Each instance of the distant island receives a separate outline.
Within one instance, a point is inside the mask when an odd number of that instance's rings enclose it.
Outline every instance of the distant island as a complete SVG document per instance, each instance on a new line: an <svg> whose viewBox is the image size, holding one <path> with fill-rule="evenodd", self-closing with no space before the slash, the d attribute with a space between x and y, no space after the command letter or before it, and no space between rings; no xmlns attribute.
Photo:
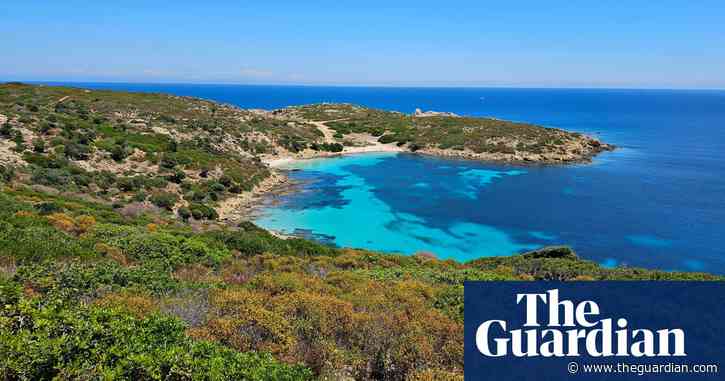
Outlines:
<svg viewBox="0 0 725 381"><path fill-rule="evenodd" d="M702 273L669 272L625 267L607 268L580 258L568 247L552 247L514 256L482 258L465 263L438 259L431 252L406 256L327 246L300 238L282 239L244 220L244 209L256 204L257 197L286 182L284 174L271 165L286 160L380 150L393 150L485 160L555 164L584 161L612 146L581 134L520 123L437 114L409 115L343 104L321 104L286 108L274 111L248 110L205 100L162 94L132 93L9 83L0 86L0 307L0 347L3 376L12 379L92 378L187 379L222 373L228 379L279 380L316 379L461 380L463 372L463 281L468 280L723 280L718 276Z"/></svg>

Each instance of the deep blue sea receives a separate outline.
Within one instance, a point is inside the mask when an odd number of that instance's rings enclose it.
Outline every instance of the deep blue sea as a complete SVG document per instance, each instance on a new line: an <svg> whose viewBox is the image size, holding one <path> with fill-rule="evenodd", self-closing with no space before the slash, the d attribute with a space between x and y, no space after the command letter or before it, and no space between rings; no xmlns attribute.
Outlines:
<svg viewBox="0 0 725 381"><path fill-rule="evenodd" d="M551 167L514 166L440 159L407 154L374 154L312 161L296 165L300 171L291 172L291 177L304 182L303 191L283 198L280 203L267 209L256 223L279 231L302 233L333 244L393 252L431 251L440 257L464 261L483 256L511 254L546 245L569 244L583 257L610 266L622 265L666 269L725 273L725 91L458 88L454 89L341 87L116 84L73 84L81 87L169 93L207 98L248 108L269 109L316 102L349 102L382 109L411 112L416 108L529 122L592 134L619 147L616 151L598 156L592 164Z"/></svg>

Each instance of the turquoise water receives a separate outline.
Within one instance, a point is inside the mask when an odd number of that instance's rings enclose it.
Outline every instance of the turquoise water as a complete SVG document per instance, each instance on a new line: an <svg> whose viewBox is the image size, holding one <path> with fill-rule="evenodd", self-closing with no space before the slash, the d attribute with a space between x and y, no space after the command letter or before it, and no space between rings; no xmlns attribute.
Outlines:
<svg viewBox="0 0 725 381"><path fill-rule="evenodd" d="M615 164L630 155L626 150L603 155L592 164L565 166L515 166L446 159L412 154L376 153L297 162L289 166L289 176L300 184L299 192L277 197L255 221L259 226L287 234L300 236L343 247L364 248L384 252L408 254L427 251L440 258L464 261L487 256L509 255L549 245L565 244L573 246L583 257L594 260L606 267L641 266L670 270L715 271L722 266L722 256L715 254L721 249L709 245L713 236L682 234L693 225L666 223L668 216L681 207L671 201L669 205L653 202L651 194L632 191L612 181L620 171Z"/></svg>
<svg viewBox="0 0 725 381"><path fill-rule="evenodd" d="M257 222L265 226L310 237L331 244L395 252L431 251L439 256L465 260L479 256L510 254L534 247L558 244L571 245L581 257L609 266L638 266L671 270L702 270L725 275L725 91L579 89L428 88L335 87L77 83L81 87L169 93L206 98L249 108L272 109L291 105L322 102L344 102L409 113L418 108L528 122L592 134L619 147L616 151L598 156L592 164L560 167L523 167L457 161L409 155L378 155L305 163L302 168L289 176L304 183L301 192L285 197Z"/></svg>
<svg viewBox="0 0 725 381"><path fill-rule="evenodd" d="M321 192L309 183L302 194L289 197L279 206L267 209L255 222L262 227L284 233L328 237L334 244L345 247L364 248L380 251L410 254L423 251L435 253L439 258L449 258L464 261L487 255L505 255L536 247L536 245L515 242L504 232L492 227L464 220L456 221L444 229L432 226L421 216L396 210L376 195L377 188L353 170L362 167L374 167L384 160L395 159L397 154L378 153L346 156L337 158L308 160L290 165L286 169L297 169L317 177L328 176L328 183L316 185L331 188L337 188L339 192ZM478 189L506 176L516 176L525 172L518 170L501 171L478 169L468 169L460 173L460 178L454 183L448 183L450 194L475 201ZM408 187L404 184L389 184L401 192L430 192L433 184L419 180ZM292 172L292 177L304 181L302 177Z"/></svg>

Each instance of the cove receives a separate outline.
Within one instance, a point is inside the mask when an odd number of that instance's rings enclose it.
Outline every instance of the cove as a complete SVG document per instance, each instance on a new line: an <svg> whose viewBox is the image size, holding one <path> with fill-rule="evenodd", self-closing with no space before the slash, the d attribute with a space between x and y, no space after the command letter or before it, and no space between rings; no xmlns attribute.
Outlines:
<svg viewBox="0 0 725 381"><path fill-rule="evenodd" d="M515 254L545 246L562 244L572 246L579 255L608 267L625 265L660 268L666 270L692 270L717 268L721 265L707 256L697 257L698 241L679 238L679 225L664 223L669 211L646 199L651 195L633 193L618 182L621 171L615 164L630 155L625 148L588 164L560 166L521 166L448 159L405 153L372 153L299 161L287 165L289 177L300 184L296 192L281 196L264 208L254 222L264 228L282 233L311 239L337 246L411 255L420 252L432 253L440 259L452 259L463 262L483 257Z"/></svg>
<svg viewBox="0 0 725 381"><path fill-rule="evenodd" d="M362 248L384 252L410 254L418 252L430 252L441 258L465 261L484 256L509 254L535 248L536 244L514 241L505 231L479 223L465 216L445 215L444 211L451 206L451 199L458 199L461 203L475 202L478 189L504 177L524 174L521 170L498 171L446 165L420 167L430 163L414 155L378 153L345 156L334 158L306 160L294 163L286 168L300 170L291 174L292 178L304 183L300 193L283 198L281 204L266 210L255 222L262 227L288 234L295 234L329 242L342 247ZM386 164L417 167L413 171L403 168L382 178L374 175ZM401 204L417 204L418 208L403 208ZM447 198L440 197L442 192L448 193ZM424 176L421 171L434 171Z"/></svg>

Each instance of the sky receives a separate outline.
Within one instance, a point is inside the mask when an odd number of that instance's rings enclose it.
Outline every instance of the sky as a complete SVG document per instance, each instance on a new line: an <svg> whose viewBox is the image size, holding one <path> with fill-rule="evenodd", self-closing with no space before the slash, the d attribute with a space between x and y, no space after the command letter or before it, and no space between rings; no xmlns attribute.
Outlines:
<svg viewBox="0 0 725 381"><path fill-rule="evenodd" d="M0 80L57 81L148 82L332 85L563 87L658 88L725 88L725 1L639 1L538 1L404 1L325 1L200 1L171 0L148 1L0 0Z"/></svg>

